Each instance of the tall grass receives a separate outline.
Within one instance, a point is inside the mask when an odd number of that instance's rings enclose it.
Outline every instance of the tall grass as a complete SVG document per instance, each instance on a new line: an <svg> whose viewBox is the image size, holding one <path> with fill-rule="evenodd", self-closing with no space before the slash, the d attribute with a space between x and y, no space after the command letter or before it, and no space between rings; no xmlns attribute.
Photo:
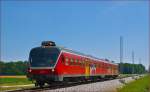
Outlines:
<svg viewBox="0 0 150 92"><path fill-rule="evenodd" d="M122 88L117 91L120 92L150 92L150 75L148 75L144 77L132 82L128 84Z"/></svg>

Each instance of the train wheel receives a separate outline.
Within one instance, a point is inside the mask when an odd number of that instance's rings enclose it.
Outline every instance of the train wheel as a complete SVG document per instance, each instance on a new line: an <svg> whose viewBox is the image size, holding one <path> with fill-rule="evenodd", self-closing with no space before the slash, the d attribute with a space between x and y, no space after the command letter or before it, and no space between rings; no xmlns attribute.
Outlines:
<svg viewBox="0 0 150 92"><path fill-rule="evenodd" d="M35 87L39 86L38 85L37 81L35 84Z"/></svg>
<svg viewBox="0 0 150 92"><path fill-rule="evenodd" d="M39 81L35 83L36 88L38 85L40 88L44 88L43 87L45 83L43 82L42 82Z"/></svg>
<svg viewBox="0 0 150 92"><path fill-rule="evenodd" d="M44 84L45 83L39 83L39 87L42 88L43 88Z"/></svg>

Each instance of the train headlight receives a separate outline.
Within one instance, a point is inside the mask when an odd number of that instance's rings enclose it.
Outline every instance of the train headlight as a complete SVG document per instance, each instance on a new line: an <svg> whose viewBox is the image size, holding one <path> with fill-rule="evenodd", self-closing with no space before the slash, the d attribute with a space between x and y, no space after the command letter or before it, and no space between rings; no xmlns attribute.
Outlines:
<svg viewBox="0 0 150 92"><path fill-rule="evenodd" d="M29 72L32 72L31 68L30 70L29 68Z"/></svg>
<svg viewBox="0 0 150 92"><path fill-rule="evenodd" d="M52 69L52 73L53 72L56 70Z"/></svg>

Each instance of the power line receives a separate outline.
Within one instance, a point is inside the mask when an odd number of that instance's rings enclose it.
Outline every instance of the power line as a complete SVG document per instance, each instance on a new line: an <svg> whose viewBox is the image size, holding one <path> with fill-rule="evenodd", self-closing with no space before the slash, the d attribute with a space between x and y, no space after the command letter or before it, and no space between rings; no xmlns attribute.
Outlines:
<svg viewBox="0 0 150 92"><path fill-rule="evenodd" d="M120 63L123 63L123 38L124 37L120 36Z"/></svg>

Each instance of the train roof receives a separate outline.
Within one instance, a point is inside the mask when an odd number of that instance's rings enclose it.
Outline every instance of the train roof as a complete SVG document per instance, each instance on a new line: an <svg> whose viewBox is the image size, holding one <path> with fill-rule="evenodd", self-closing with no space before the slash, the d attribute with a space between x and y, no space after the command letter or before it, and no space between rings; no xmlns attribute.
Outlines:
<svg viewBox="0 0 150 92"><path fill-rule="evenodd" d="M51 46L49 47L45 47L48 48L56 48L60 50L60 53L62 51L67 52L78 55L89 58L97 60L103 62L111 64L118 65L118 64L111 62L107 61L104 59L100 59L91 55L89 55L76 51L69 49L65 47L57 46ZM38 48L43 48L41 47L35 47ZM33 47L33 49L34 49L34 48Z"/></svg>
<svg viewBox="0 0 150 92"><path fill-rule="evenodd" d="M89 58L95 59L103 62L117 65L118 64L107 61L103 59L100 59L91 55L89 55L76 51L63 47L58 46L56 47L63 51L68 52L79 55Z"/></svg>

